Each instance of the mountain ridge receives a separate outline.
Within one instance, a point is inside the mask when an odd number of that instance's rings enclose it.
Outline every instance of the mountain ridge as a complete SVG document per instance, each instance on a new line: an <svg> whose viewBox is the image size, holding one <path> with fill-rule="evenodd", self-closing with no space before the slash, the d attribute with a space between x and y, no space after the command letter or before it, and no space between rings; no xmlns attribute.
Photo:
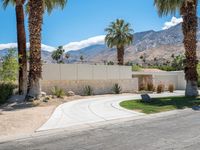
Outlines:
<svg viewBox="0 0 200 150"><path fill-rule="evenodd" d="M171 59L171 55L173 54L175 55L184 54L184 48L182 43L183 37L181 25L181 23L177 25L165 30L156 31L152 30L142 32L138 32L134 34L134 39L133 44L132 44L125 49L125 62L142 63L142 61L139 57L144 55L147 62L152 63L155 59L159 60L166 61ZM102 63L106 61L111 61L116 62L116 52L115 48L109 48L104 44L98 44L98 41L97 44L94 44L90 46L82 48L78 50L71 50L66 53L70 53L70 57L67 61L66 59L65 62L73 63L77 63L80 62L80 56L83 56L84 60L84 62L91 63ZM47 52L44 50L42 50L42 58L48 63L54 63L52 59L51 58L51 52ZM198 59L200 53L199 49L200 45L199 43L200 39L200 28L198 28L197 33L198 46L197 49ZM2 56L2 53L6 51L0 50L0 56ZM200 19L197 21L200 22Z"/></svg>

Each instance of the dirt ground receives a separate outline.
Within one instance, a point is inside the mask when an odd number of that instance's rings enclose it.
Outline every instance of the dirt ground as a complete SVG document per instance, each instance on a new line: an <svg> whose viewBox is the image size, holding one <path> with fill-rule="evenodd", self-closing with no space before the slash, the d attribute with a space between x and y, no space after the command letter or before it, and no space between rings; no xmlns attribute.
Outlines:
<svg viewBox="0 0 200 150"><path fill-rule="evenodd" d="M24 103L26 102L6 104L6 105L0 107L0 139L12 136L12 137L16 136L20 136L32 134L37 129L46 122L53 112L56 107L61 104L67 102L83 98L80 96L74 96L72 97L66 97L62 99L52 99L47 102L43 102L42 100L33 102L31 103Z"/></svg>

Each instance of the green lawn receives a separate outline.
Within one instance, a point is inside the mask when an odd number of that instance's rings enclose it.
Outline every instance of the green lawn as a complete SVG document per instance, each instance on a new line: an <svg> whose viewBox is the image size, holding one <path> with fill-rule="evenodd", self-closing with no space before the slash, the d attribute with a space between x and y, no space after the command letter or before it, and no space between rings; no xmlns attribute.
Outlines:
<svg viewBox="0 0 200 150"><path fill-rule="evenodd" d="M198 98L178 97L166 97L164 98L155 98L154 97L153 102L147 103L141 102L141 100L134 100L124 101L120 103L120 107L121 106L125 108L131 110L135 110L144 113L149 114L153 113L157 113L165 111L173 110L178 109L183 109L188 107L190 108L194 106L200 105L200 100L199 96Z"/></svg>

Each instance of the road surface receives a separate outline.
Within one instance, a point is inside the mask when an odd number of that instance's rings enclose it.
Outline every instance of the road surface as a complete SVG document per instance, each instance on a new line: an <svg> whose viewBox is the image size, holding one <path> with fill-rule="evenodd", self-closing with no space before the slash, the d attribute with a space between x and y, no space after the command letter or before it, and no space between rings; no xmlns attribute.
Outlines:
<svg viewBox="0 0 200 150"><path fill-rule="evenodd" d="M175 150L200 150L200 111L194 111L190 109L185 109L169 115L148 116L135 120L121 121L109 124L97 126L92 129L87 129L80 131L72 132L66 131L61 131L49 134L41 135L23 139L0 143L0 150Z"/></svg>

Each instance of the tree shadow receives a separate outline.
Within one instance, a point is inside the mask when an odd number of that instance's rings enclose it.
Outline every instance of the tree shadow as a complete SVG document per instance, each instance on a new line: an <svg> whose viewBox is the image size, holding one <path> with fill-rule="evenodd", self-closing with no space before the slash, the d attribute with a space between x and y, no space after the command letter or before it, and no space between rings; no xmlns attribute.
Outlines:
<svg viewBox="0 0 200 150"><path fill-rule="evenodd" d="M0 110L3 111L14 111L19 110L26 109L38 106L36 105L31 102L14 102L12 103L8 103L0 106Z"/></svg>

